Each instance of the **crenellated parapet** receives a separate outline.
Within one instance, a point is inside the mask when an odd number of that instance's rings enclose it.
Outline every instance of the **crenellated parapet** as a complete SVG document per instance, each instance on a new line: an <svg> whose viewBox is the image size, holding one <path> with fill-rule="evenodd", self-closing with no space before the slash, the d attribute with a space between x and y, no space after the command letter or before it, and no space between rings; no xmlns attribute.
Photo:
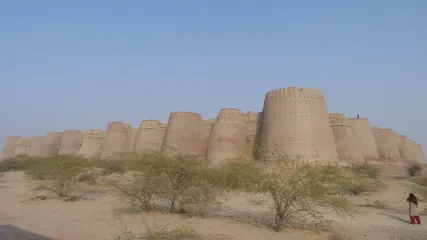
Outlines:
<svg viewBox="0 0 427 240"><path fill-rule="evenodd" d="M157 120L143 120L140 125L139 131L136 134L136 136L133 151L137 153L142 153L147 151L160 152L163 141L166 128L165 124L164 124Z"/></svg>

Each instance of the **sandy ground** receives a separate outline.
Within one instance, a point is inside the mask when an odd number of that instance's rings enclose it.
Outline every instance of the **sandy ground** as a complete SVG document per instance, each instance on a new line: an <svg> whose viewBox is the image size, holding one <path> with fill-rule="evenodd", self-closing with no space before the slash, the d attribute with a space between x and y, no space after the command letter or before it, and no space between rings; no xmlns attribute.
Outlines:
<svg viewBox="0 0 427 240"><path fill-rule="evenodd" d="M87 199L73 202L65 202L59 199L53 199L30 201L37 193L20 172L11 172L0 176L0 240L19 239L29 239L48 240L52 239L81 240L88 239L93 240L114 239L126 229L130 229L136 234L146 231L147 227L158 227L173 228L181 226L190 226L203 235L208 239L239 239L243 240L282 239L314 240L321 239L330 239L329 233L316 233L288 228L278 234L262 224L262 216L269 216L268 200L259 197L244 193L234 196L220 208L213 212L211 216L204 218L158 213L144 213L133 211L114 194L107 192L91 192L86 194ZM427 224L413 226L408 223L406 195L413 190L413 185L407 181L390 178L384 191L367 196L359 197L352 197L352 201L362 204L369 201L380 200L387 201L390 208L385 210L368 208L360 208L363 214L353 219L342 220L338 218L334 218L337 222L334 226L335 231L355 240L363 239L368 240L427 240ZM421 216L425 224L427 220L427 216Z"/></svg>

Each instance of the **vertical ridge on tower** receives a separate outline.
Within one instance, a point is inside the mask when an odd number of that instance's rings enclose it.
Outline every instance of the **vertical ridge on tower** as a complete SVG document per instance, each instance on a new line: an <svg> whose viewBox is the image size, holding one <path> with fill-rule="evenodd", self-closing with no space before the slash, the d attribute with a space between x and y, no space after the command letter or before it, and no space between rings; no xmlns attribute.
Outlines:
<svg viewBox="0 0 427 240"><path fill-rule="evenodd" d="M82 144L79 150L79 155L89 158L100 157L101 152L102 148L102 144L104 135L104 131L101 129L89 129L89 130L84 131Z"/></svg>

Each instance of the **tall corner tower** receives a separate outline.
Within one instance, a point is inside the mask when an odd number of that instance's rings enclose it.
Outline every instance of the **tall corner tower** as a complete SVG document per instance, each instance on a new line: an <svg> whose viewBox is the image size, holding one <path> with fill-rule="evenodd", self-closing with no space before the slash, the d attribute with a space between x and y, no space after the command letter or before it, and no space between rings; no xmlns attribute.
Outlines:
<svg viewBox="0 0 427 240"><path fill-rule="evenodd" d="M267 160L274 160L278 154L285 154L293 158L299 158L306 162L321 161L321 162L334 161L337 159L337 150L333 133L329 123L329 119L328 112L324 96L321 90L310 88L305 88L299 89L295 87L291 87L273 90L267 93L265 97L262 122L260 133L262 138L260 144L264 153L269 153L264 155Z"/></svg>

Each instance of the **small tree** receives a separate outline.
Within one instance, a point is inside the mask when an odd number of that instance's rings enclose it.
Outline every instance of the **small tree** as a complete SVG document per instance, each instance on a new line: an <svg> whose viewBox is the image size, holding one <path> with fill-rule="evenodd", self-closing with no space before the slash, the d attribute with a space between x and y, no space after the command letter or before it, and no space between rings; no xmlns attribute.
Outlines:
<svg viewBox="0 0 427 240"><path fill-rule="evenodd" d="M48 180L48 184L46 185L46 189L56 194L60 197L66 197L72 190L72 185L76 182L79 175L84 172L85 168L89 167L89 163L87 159L66 155L59 155L61 156L51 157L45 158L30 165L27 170L26 173L29 177L36 180L40 180L41 176L44 179Z"/></svg>
<svg viewBox="0 0 427 240"><path fill-rule="evenodd" d="M325 212L320 209L332 210L341 216L351 215L356 212L350 206L345 198L336 193L336 189L341 189L344 185L344 179L339 168L334 166L324 166L309 164L294 164L286 159L282 159L283 162L271 171L263 170L258 186L258 191L268 194L272 198L273 202L272 210L275 216L275 230L279 231L285 223L294 218L298 218L304 222L312 220L323 221Z"/></svg>
<svg viewBox="0 0 427 240"><path fill-rule="evenodd" d="M413 177L421 175L422 171L422 166L419 164L413 164L408 167L408 172L411 177Z"/></svg>

